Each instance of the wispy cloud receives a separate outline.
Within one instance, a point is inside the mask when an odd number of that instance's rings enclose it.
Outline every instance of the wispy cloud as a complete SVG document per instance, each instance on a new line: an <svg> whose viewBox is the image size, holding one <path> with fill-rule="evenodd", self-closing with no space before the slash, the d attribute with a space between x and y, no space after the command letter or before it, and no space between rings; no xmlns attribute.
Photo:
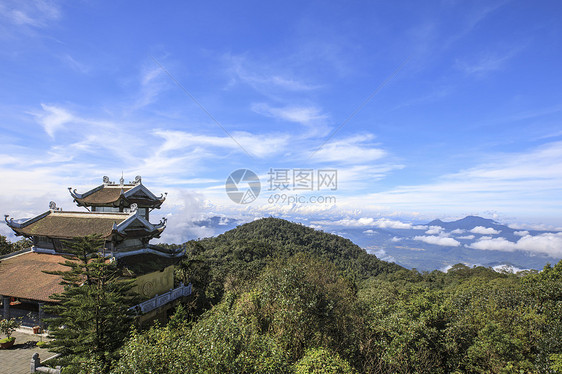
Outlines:
<svg viewBox="0 0 562 374"><path fill-rule="evenodd" d="M348 137L330 142L314 153L312 159L317 162L353 164L359 164L370 163L374 161L379 160L388 155L387 152L373 143L375 136L371 134L363 134Z"/></svg>
<svg viewBox="0 0 562 374"><path fill-rule="evenodd" d="M80 73L84 74L89 72L91 67L87 65L78 61L73 57L69 54L65 54L60 57L61 61L71 68L72 69Z"/></svg>
<svg viewBox="0 0 562 374"><path fill-rule="evenodd" d="M155 64L150 60L151 64L144 67L141 72L139 80L140 86L138 92L137 92L135 101L133 105L129 110L134 111L154 103L159 95L167 86L167 82L160 67L153 65Z"/></svg>
<svg viewBox="0 0 562 374"><path fill-rule="evenodd" d="M499 210L509 214L514 207L513 202L517 201L517 208L520 214L528 210L535 210L538 205L547 210L557 211L560 207L556 203L562 181L562 142L551 142L531 150L523 152L490 156L494 161L452 174L445 175L431 183L397 187L383 192L371 194L362 201L375 201L379 205L391 205L394 209L405 207L436 211L440 211L445 208L449 211Z"/></svg>
<svg viewBox="0 0 562 374"><path fill-rule="evenodd" d="M520 46L503 53L491 52L482 53L481 55L470 61L466 59L457 59L455 63L456 68L470 75L477 75L481 76L487 73L503 69L508 61L514 57L522 50Z"/></svg>
<svg viewBox="0 0 562 374"><path fill-rule="evenodd" d="M195 150L204 154L204 157L221 157L221 152L205 152L209 147L227 149L231 152L239 153L243 152L235 142L229 136L219 136L199 135L182 131L160 130L156 130L152 133L162 138L166 141L160 146L156 152L157 157L173 151L191 151ZM233 132L233 136L252 154L258 157L271 157L283 151L287 147L289 140L289 136L281 133L263 134L254 134L247 132Z"/></svg>
<svg viewBox="0 0 562 374"><path fill-rule="evenodd" d="M328 117L328 115L322 112L320 108L313 106L295 106L273 107L265 103L254 103L251 108L255 112L270 117L303 124L307 125L323 123Z"/></svg>
<svg viewBox="0 0 562 374"><path fill-rule="evenodd" d="M54 139L56 131L63 129L66 124L74 120L74 117L67 110L53 105L41 104L42 109L43 108L44 112L36 114L36 117L39 123L44 129L47 134Z"/></svg>
<svg viewBox="0 0 562 374"><path fill-rule="evenodd" d="M238 82L246 84L263 93L267 93L268 90L282 90L290 92L310 91L319 88L319 85L312 84L296 77L291 73L277 61L262 62L257 63L244 56L226 55L225 60L228 65L228 69L234 82Z"/></svg>
<svg viewBox="0 0 562 374"><path fill-rule="evenodd" d="M38 28L46 26L49 22L58 20L61 16L61 12L59 7L55 2L38 0L24 2L18 1L7 1L0 5L0 14L2 14L4 19L15 25L22 26L30 26Z"/></svg>

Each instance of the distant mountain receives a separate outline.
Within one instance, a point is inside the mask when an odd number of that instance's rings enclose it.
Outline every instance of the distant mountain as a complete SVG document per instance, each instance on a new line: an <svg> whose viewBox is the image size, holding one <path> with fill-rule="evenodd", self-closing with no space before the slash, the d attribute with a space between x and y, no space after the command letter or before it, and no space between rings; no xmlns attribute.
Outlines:
<svg viewBox="0 0 562 374"><path fill-rule="evenodd" d="M527 269L541 269L548 263L556 263L561 259L535 251L478 249L473 245L480 240L487 240L516 243L525 235L534 236L548 233L548 231L528 230L516 230L494 220L475 216L468 216L459 220L446 222L439 219L434 220L424 225L420 225L407 229L369 227L353 228L338 228L337 233L352 240L365 249L381 258L394 261L404 267L430 271L437 269L443 270L452 265L459 263L464 263L468 265L481 265L491 267L499 267L503 265L509 265L514 268Z"/></svg>
<svg viewBox="0 0 562 374"><path fill-rule="evenodd" d="M466 230L470 230L474 228L479 226L496 228L497 227L502 229L507 227L491 219L486 219L481 217L475 216L468 216L459 220L448 222L444 222L438 219L428 223L427 226L439 226L449 230L462 229Z"/></svg>

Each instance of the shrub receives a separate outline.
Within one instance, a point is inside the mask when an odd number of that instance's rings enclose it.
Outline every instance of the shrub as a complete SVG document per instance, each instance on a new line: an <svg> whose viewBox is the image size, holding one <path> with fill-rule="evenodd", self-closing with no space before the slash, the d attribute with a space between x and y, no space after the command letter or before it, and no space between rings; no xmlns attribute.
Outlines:
<svg viewBox="0 0 562 374"><path fill-rule="evenodd" d="M296 374L340 374L353 373L354 371L348 362L343 359L336 353L330 351L324 348L316 348L314 349L309 349L300 361L299 360L295 366L295 370Z"/></svg>
<svg viewBox="0 0 562 374"><path fill-rule="evenodd" d="M21 323L20 319L12 318L10 319L4 319L0 320L0 331L9 338L10 338L12 333L21 325Z"/></svg>

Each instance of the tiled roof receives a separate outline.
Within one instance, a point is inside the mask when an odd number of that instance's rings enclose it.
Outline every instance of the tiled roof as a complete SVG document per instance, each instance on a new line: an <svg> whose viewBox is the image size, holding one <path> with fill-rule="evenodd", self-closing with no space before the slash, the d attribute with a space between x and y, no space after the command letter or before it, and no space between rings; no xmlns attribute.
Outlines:
<svg viewBox="0 0 562 374"><path fill-rule="evenodd" d="M126 213L95 213L75 212L49 211L37 217L34 222L27 224L24 222L21 227L12 227L18 234L22 234L30 236L46 236L54 238L71 238L97 234L106 237L111 234L114 223L118 225L129 217L130 215Z"/></svg>
<svg viewBox="0 0 562 374"><path fill-rule="evenodd" d="M78 193L70 187L69 191L75 202L80 206L116 206L121 204L125 207L129 207L131 204L135 203L141 207L146 207L159 208L165 199L166 194L162 194L159 198L155 195L143 185L139 184L104 184L82 194Z"/></svg>
<svg viewBox="0 0 562 374"><path fill-rule="evenodd" d="M59 264L65 261L65 258L59 255L28 252L23 254L7 258L0 261L0 295L43 301L54 301L48 297L55 293L59 293L63 291L64 287L60 285L61 277L56 275L44 274L43 270L53 271L62 270L68 270L69 268Z"/></svg>
<svg viewBox="0 0 562 374"><path fill-rule="evenodd" d="M103 186L102 188L96 189L92 193L88 193L83 194L83 198L77 198L76 200L82 203L87 204L109 204L118 201L121 194L121 189L125 192L133 188L134 186L127 185L123 186L117 185L119 186Z"/></svg>

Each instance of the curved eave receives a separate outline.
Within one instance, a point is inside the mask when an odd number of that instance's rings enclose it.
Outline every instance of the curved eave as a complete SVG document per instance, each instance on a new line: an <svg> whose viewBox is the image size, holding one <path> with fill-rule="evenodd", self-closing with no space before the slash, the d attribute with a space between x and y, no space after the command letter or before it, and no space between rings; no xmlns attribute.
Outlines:
<svg viewBox="0 0 562 374"><path fill-rule="evenodd" d="M106 186L103 184L93 188L93 189L81 194L77 193L77 189L72 189L72 187L68 187L68 189L71 195L75 200L79 200L83 199L92 194L104 188Z"/></svg>
<svg viewBox="0 0 562 374"><path fill-rule="evenodd" d="M24 231L25 227L26 227L50 214L53 212L49 210L37 216L20 223L15 222L13 218L8 220L9 215L5 215L5 221L8 226L18 235L29 237L33 237L33 234L25 233Z"/></svg>

